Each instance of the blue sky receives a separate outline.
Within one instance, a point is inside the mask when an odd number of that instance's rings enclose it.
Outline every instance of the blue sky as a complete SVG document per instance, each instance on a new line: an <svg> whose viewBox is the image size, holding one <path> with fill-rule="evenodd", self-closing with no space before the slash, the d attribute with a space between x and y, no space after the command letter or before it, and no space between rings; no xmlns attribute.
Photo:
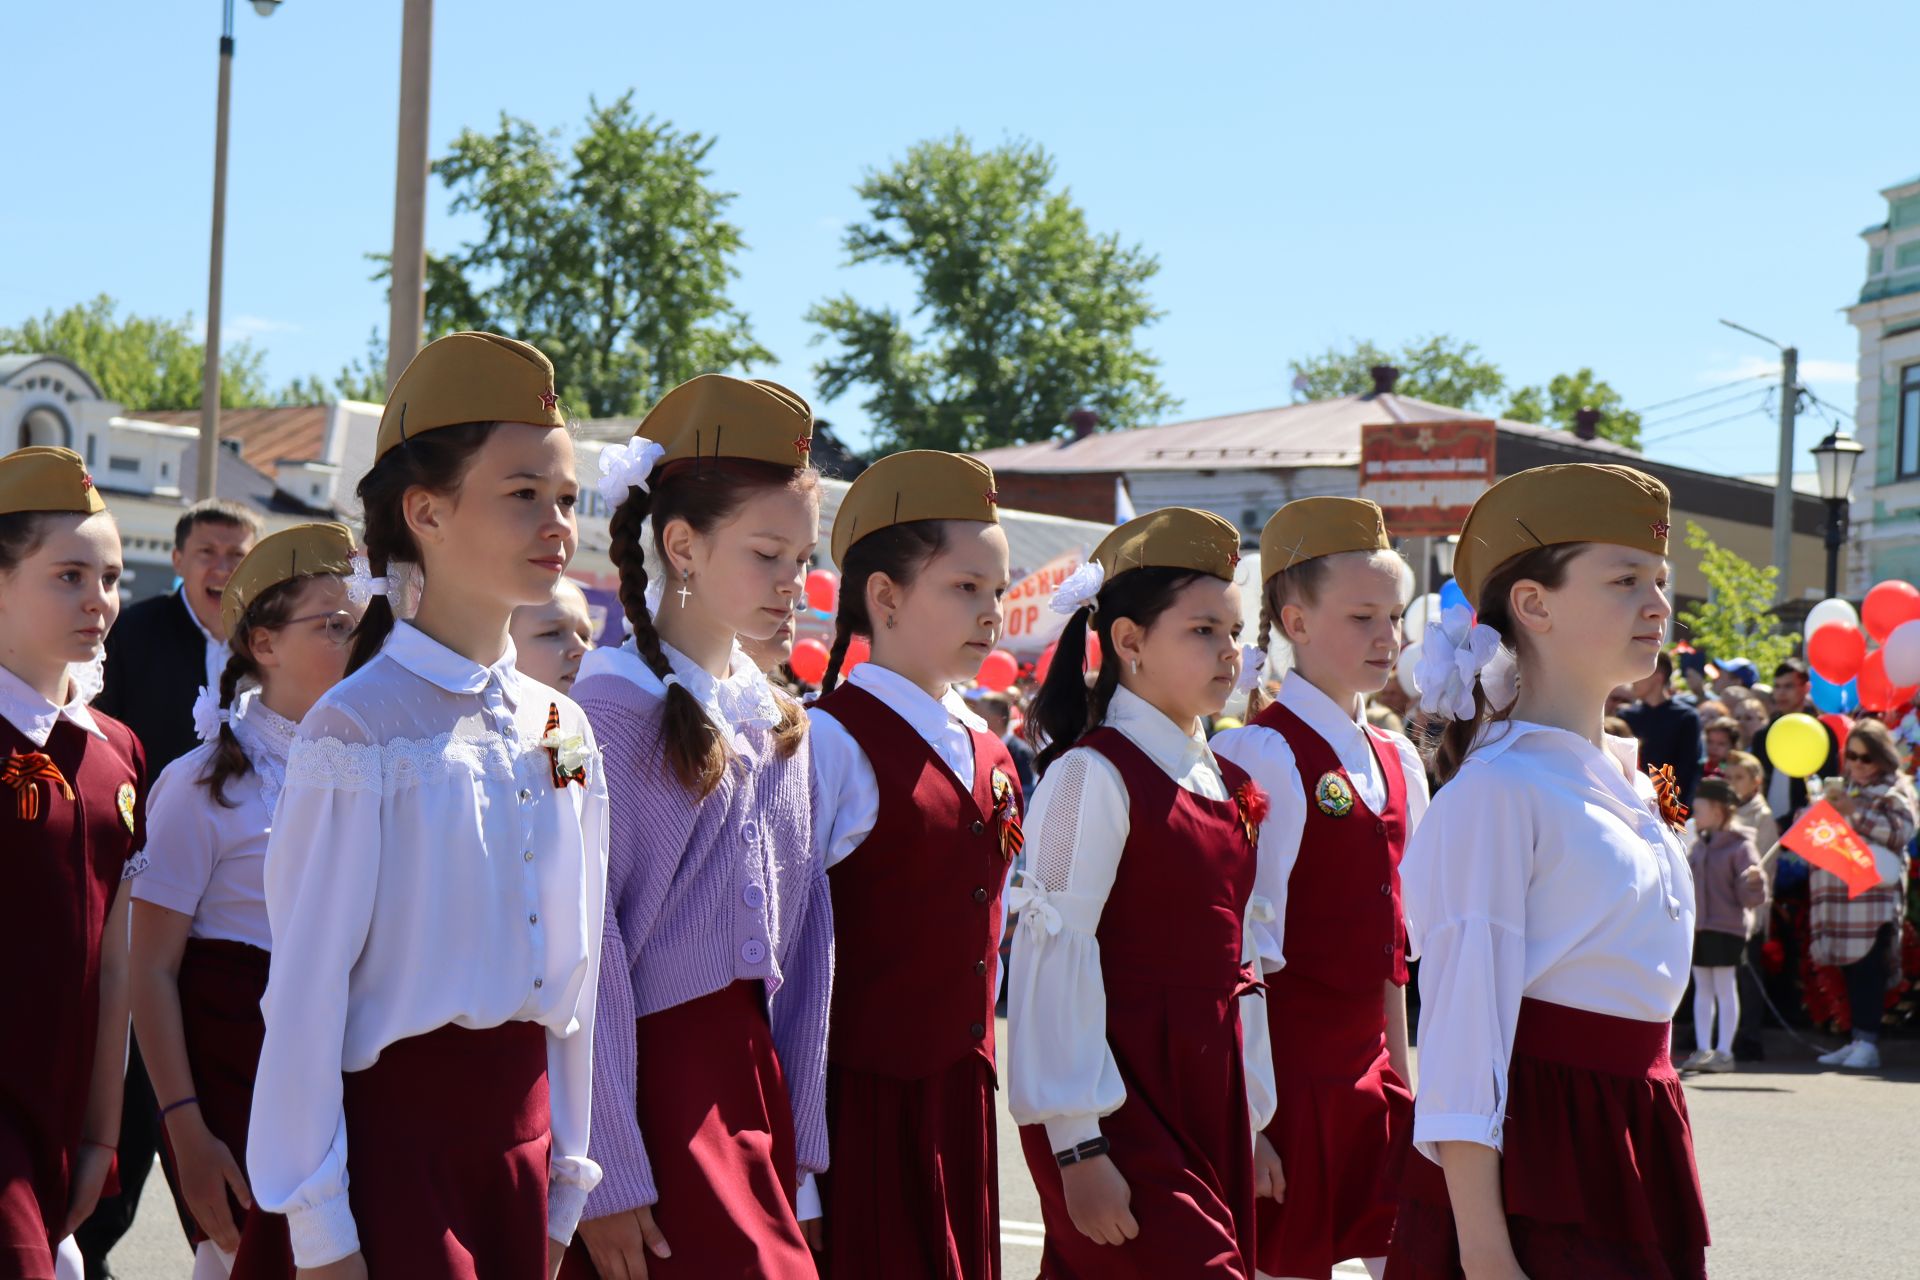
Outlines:
<svg viewBox="0 0 1920 1280"><path fill-rule="evenodd" d="M634 90L643 109L720 139L711 158L748 242L735 295L780 363L770 374L813 394L807 306L832 292L904 302L900 279L842 265L839 230L862 211L851 186L918 140L962 129L981 142L1023 136L1048 147L1093 226L1144 244L1163 264L1152 293L1167 316L1144 335L1185 418L1262 407L1289 399L1287 360L1362 336L1389 345L1437 331L1478 342L1517 385L1589 364L1641 408L1769 369L1772 350L1717 325L1722 315L1800 347L1813 390L1850 412L1855 336L1840 311L1858 292L1866 258L1858 230L1885 213L1878 190L1920 171L1909 72L1920 16L1911 5L1358 3L1169 6L1132 3L707 5L440 0L431 119L436 156L462 127L491 128L503 110L553 128L576 129L590 98ZM16 5L5 21L13 134L0 209L0 325L105 292L140 313L203 314L219 3ZM386 309L362 255L390 243L400 0L289 0L265 21L240 0L231 158L225 331L265 346L274 384L356 357ZM1776 444L1757 380L1648 415L1653 456L1706 470L1770 472ZM464 235L434 187L428 245L446 250ZM857 392L818 411L863 437ZM1802 419L1801 449L1828 428Z"/></svg>

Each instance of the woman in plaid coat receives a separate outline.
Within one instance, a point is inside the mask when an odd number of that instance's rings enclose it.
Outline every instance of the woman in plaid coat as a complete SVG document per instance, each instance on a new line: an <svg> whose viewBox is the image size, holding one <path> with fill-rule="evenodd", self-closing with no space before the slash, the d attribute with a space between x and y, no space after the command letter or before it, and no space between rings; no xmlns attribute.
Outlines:
<svg viewBox="0 0 1920 1280"><path fill-rule="evenodd" d="M1916 797L1910 780L1900 773L1901 752L1888 730L1876 721L1861 721L1849 735L1844 755L1845 780L1830 782L1827 797L1862 840L1892 854L1899 867L1899 875L1850 899L1841 877L1816 867L1810 881L1811 957L1816 964L1837 966L1843 971L1852 1023L1852 1042L1820 1058L1823 1064L1870 1071L1880 1067L1878 1039L1886 990L1898 976L1899 941L1907 877L1907 848L1916 830Z"/></svg>

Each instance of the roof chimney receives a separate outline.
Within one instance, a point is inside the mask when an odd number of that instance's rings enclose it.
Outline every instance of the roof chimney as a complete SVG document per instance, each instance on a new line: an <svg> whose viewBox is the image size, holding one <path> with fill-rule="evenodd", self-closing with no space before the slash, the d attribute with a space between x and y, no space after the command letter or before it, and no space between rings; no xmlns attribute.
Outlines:
<svg viewBox="0 0 1920 1280"><path fill-rule="evenodd" d="M1393 392L1400 372L1395 366L1382 364L1371 367L1369 371L1374 383L1372 394L1376 396Z"/></svg>
<svg viewBox="0 0 1920 1280"><path fill-rule="evenodd" d="M1602 415L1600 410L1595 408L1583 408L1576 411L1574 418L1574 433L1577 438L1586 441L1596 440Z"/></svg>
<svg viewBox="0 0 1920 1280"><path fill-rule="evenodd" d="M1072 439L1076 441L1085 439L1098 428L1100 416L1097 410L1083 405L1072 410L1066 415Z"/></svg>

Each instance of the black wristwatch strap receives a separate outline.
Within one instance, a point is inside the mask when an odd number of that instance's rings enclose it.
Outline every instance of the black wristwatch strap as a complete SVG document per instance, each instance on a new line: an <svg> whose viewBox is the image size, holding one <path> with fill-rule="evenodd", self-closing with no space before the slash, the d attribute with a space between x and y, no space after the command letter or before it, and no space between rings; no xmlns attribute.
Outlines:
<svg viewBox="0 0 1920 1280"><path fill-rule="evenodd" d="M1068 1150L1054 1153L1058 1164L1062 1168L1109 1153L1112 1145L1104 1135L1081 1143Z"/></svg>

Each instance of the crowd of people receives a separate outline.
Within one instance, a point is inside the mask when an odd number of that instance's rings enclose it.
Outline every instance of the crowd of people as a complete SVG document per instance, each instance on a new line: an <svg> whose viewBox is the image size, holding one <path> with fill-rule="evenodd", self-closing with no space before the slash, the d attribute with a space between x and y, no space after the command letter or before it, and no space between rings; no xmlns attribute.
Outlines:
<svg viewBox="0 0 1920 1280"><path fill-rule="evenodd" d="M1259 636L1240 635L1239 530L1205 511L1162 508L1114 528L1052 600L1065 625L1046 677L1009 696L971 688L1000 637L1010 558L991 471L969 456L917 450L881 458L851 484L829 536L842 584L823 686L796 691L785 668L805 574L821 549L809 406L776 383L707 374L669 392L600 464L626 640L595 648L587 603L566 580L579 484L549 361L525 343L467 332L426 346L395 384L359 494L363 528L309 523L264 537L241 507L195 506L176 531L177 591L119 612L119 534L79 456L35 447L0 458L0 827L19 927L2 944L21 974L0 1010L41 1049L0 1058L0 1275L49 1280L75 1251L100 1275L158 1147L198 1277L999 1277L997 1094L1004 1087L1045 1218L1044 1276L1323 1280L1349 1258L1386 1277L1703 1277L1709 1235L1668 1027L1695 979L1696 1070L1733 1060L1744 960L1789 932L1844 977L1854 1037L1842 1065L1868 1066L1905 883L1849 899L1811 871L1801 915L1786 908L1790 865L1757 823L1788 824L1809 791L1768 764L1743 692L1675 689L1669 676L1666 488L1630 467L1552 466L1502 479L1472 509L1455 567L1467 600L1425 636L1417 701L1392 694L1412 580L1377 506L1344 497L1289 502L1262 530ZM1825 796L1890 858L1913 837L1913 798L1885 729L1859 724ZM1788 663L1771 686L1781 710L1807 685Z"/></svg>

